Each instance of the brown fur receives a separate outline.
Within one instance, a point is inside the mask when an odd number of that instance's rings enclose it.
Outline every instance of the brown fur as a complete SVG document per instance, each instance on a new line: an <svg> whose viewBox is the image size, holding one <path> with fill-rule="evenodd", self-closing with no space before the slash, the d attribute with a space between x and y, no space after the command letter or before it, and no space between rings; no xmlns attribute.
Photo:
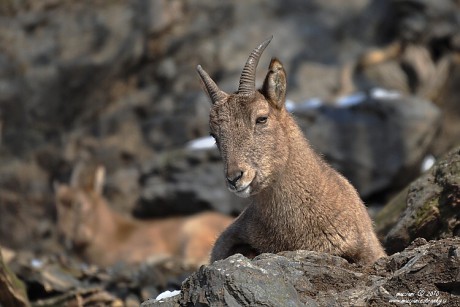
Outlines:
<svg viewBox="0 0 460 307"><path fill-rule="evenodd" d="M120 261L128 263L139 263L151 256L176 256L182 259L185 264L195 267L208 262L211 249L217 237L234 219L214 212L207 212L188 217L177 217L145 221L135 220L117 213L110 208L102 194L101 177L95 187L60 185L56 187L56 201L58 216L58 230L65 239L84 260L102 266L108 266ZM98 169L99 177L102 169Z"/></svg>
<svg viewBox="0 0 460 307"><path fill-rule="evenodd" d="M213 83L206 87L213 103L210 115L210 129L220 150L227 178L232 179L237 178L235 174L241 173L240 179L229 184L229 189L241 196L251 198L252 202L233 224L228 227L217 240L212 252L211 261L222 259L238 252L248 256L253 256L265 252L276 253L281 251L303 249L329 253L341 256L353 262L368 264L386 255L374 232L368 213L357 192L348 181L334 170L313 151L296 123L285 107L286 75L283 66L277 59L272 59L262 90L251 95L235 93L231 95L221 92L214 96L220 99L214 99L209 91L215 90Z"/></svg>

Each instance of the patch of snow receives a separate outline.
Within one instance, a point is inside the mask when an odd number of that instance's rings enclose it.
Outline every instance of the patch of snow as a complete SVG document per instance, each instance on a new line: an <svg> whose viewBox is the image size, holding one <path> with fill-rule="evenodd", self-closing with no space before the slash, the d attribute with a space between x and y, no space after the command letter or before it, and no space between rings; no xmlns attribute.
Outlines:
<svg viewBox="0 0 460 307"><path fill-rule="evenodd" d="M180 290L168 291L168 290L161 293L157 296L155 300L159 301L168 298L173 297L179 295L181 291Z"/></svg>
<svg viewBox="0 0 460 307"><path fill-rule="evenodd" d="M397 99L401 98L401 94L399 92L385 89L376 87L378 88L373 88L370 93L371 97L377 99Z"/></svg>
<svg viewBox="0 0 460 307"><path fill-rule="evenodd" d="M286 109L290 112L292 112L293 108L294 110L296 103L289 99L286 99L285 105Z"/></svg>
<svg viewBox="0 0 460 307"><path fill-rule="evenodd" d="M335 104L339 107L345 108L357 105L363 103L366 99L366 94L363 92L356 92L356 93L349 95L340 97L336 99Z"/></svg>
<svg viewBox="0 0 460 307"><path fill-rule="evenodd" d="M42 267L43 265L43 261L39 259L32 259L30 264L31 264L32 267L38 269Z"/></svg>
<svg viewBox="0 0 460 307"><path fill-rule="evenodd" d="M290 112L303 111L317 108L323 105L323 101L320 99L315 97L315 98L308 99L300 103L296 103L291 100L287 99L286 102L286 109Z"/></svg>
<svg viewBox="0 0 460 307"><path fill-rule="evenodd" d="M422 162L421 167L421 172L424 172L428 170L433 166L436 161L435 157L432 155L427 155Z"/></svg>
<svg viewBox="0 0 460 307"><path fill-rule="evenodd" d="M212 149L216 147L214 138L211 136L206 136L188 142L185 147L189 150L207 150Z"/></svg>

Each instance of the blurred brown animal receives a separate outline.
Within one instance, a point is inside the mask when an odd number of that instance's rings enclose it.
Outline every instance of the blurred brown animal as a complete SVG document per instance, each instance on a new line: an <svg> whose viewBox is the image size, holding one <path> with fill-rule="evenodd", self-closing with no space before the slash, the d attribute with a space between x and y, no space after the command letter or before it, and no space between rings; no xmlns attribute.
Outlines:
<svg viewBox="0 0 460 307"><path fill-rule="evenodd" d="M144 221L136 220L120 214L111 209L102 194L105 172L104 168L99 166L96 170L93 180L85 183L75 177L75 171L70 185L61 184L55 187L58 218L58 231L74 251L87 262L103 266L109 266L120 261L132 264L141 262L152 256L177 256L184 264L195 267L208 262L211 249L218 235L231 223L233 219L224 215L213 212L200 213L189 217L176 217Z"/></svg>
<svg viewBox="0 0 460 307"><path fill-rule="evenodd" d="M407 94L414 94L437 103L441 98L446 87L450 81L453 67L460 65L460 52L453 50L444 54L438 59L434 60L427 46L399 41L394 42L382 48L366 51L354 60L345 64L340 71L339 76L338 88L334 96L337 97L348 95L363 88L357 88L354 79L367 79L368 86L378 86L397 90ZM383 64L392 62L398 65L386 66ZM405 72L403 68L404 66L410 73Z"/></svg>
<svg viewBox="0 0 460 307"><path fill-rule="evenodd" d="M286 73L280 61L272 58L262 89L257 91L255 87L255 73L259 58L271 39L268 39L253 50L246 63L241 76L238 91L232 94L224 93L199 65L197 69L212 104L210 115L210 129L222 156L229 190L242 197L250 197L252 202L231 226L227 228L217 240L211 256L211 261L222 259L236 253L241 253L250 257L266 252L275 253L282 251L303 249L329 253L341 256L353 262L369 264L386 255L374 232L368 213L357 192L347 180L333 169L318 155L313 151L296 122L285 108L286 86Z"/></svg>

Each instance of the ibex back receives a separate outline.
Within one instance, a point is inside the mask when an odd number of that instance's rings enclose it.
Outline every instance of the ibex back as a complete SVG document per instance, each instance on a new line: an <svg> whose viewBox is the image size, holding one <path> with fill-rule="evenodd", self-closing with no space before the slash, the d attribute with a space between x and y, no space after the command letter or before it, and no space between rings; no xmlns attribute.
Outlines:
<svg viewBox="0 0 460 307"><path fill-rule="evenodd" d="M210 130L220 151L223 162L228 188L239 196L251 198L252 202L232 225L228 227L218 239L212 251L211 261L222 259L238 252L250 257L265 252L275 253L280 251L304 249L330 253L341 256L353 262L371 263L385 254L374 232L371 221L365 207L356 191L346 179L334 170L313 151L296 123L285 107L286 87L286 72L278 59L272 59L262 89L255 90L255 71L261 54L271 39L260 44L250 55L242 72L238 89L235 93L230 94L223 92L199 65L197 69L212 104L210 115Z"/></svg>

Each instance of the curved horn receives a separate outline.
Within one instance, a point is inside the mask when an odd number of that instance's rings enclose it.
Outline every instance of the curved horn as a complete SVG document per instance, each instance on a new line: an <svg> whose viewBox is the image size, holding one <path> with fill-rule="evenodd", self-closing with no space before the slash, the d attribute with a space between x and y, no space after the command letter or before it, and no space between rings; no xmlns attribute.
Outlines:
<svg viewBox="0 0 460 307"><path fill-rule="evenodd" d="M205 86L207 93L211 100L213 104L218 101L224 99L228 96L224 91L220 90L216 84L200 65L198 65L196 69L197 69L199 75Z"/></svg>
<svg viewBox="0 0 460 307"><path fill-rule="evenodd" d="M252 51L245 65L241 75L239 84L238 93L243 94L253 94L255 91L255 74L256 70L260 57L267 46L270 42L274 36L272 36L263 42L256 48Z"/></svg>

